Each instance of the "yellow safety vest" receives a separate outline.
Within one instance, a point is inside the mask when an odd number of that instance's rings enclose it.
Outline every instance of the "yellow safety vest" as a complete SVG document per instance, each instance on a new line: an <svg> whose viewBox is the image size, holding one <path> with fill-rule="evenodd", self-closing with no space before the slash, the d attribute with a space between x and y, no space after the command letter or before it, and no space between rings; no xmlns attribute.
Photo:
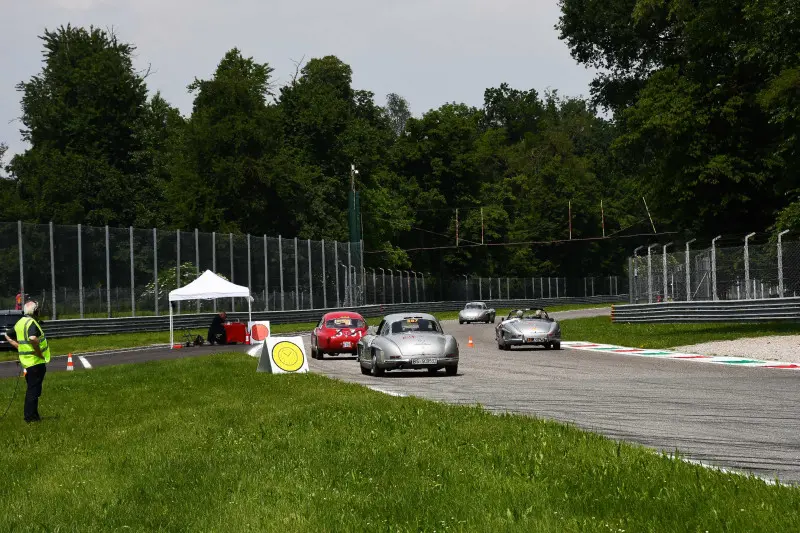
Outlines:
<svg viewBox="0 0 800 533"><path fill-rule="evenodd" d="M48 344L43 331L41 327L36 320L29 316L25 316L16 323L15 328L18 346L18 350L20 362L23 368L28 368L37 364L45 363L49 363L50 359L50 352ZM35 324L39 332L38 338L42 357L38 357L30 341L29 330L31 324Z"/></svg>

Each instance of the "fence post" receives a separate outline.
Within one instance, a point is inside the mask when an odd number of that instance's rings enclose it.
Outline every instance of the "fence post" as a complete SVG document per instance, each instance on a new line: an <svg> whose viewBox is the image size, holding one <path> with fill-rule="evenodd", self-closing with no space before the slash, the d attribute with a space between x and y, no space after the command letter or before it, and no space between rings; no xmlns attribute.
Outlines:
<svg viewBox="0 0 800 533"><path fill-rule="evenodd" d="M560 278L556 277L556 298L559 298L559 279Z"/></svg>
<svg viewBox="0 0 800 533"><path fill-rule="evenodd" d="M180 230L176 230L176 288L181 288L180 263ZM177 309L176 313L179 314L181 313L181 301L179 300L176 305Z"/></svg>
<svg viewBox="0 0 800 533"><path fill-rule="evenodd" d="M279 258L279 276L280 288L281 306L281 311L285 311L284 294L284 285L283 266L282 243L282 239L281 235L278 236Z"/></svg>
<svg viewBox="0 0 800 533"><path fill-rule="evenodd" d="M648 303L653 303L653 291L652 268L652 248L659 245L657 244L652 244L647 247L648 255Z"/></svg>
<svg viewBox="0 0 800 533"><path fill-rule="evenodd" d="M745 279L745 299L750 299L751 293L750 286L749 257L749 246L748 241L755 235L755 231L745 236L744 243L744 257ZM755 293L753 297L756 297Z"/></svg>
<svg viewBox="0 0 800 533"><path fill-rule="evenodd" d="M157 229L153 227L153 246L154 258L153 262L154 270L154 311L156 316L159 316L159 304L158 271L157 248Z"/></svg>
<svg viewBox="0 0 800 533"><path fill-rule="evenodd" d="M686 280L686 301L691 301L691 285L690 262L690 245L697 240L696 239L692 239L686 243L686 249L685 264L686 274L685 272Z"/></svg>
<svg viewBox="0 0 800 533"><path fill-rule="evenodd" d="M335 271L336 293L336 303L335 307L341 307L340 290L340 282L339 273L338 266L339 268L338 253L338 242L334 240L334 261Z"/></svg>
<svg viewBox="0 0 800 533"><path fill-rule="evenodd" d="M312 265L312 261L311 240L307 238L308 260L308 265L309 287L309 309L314 309L313 300L313 286Z"/></svg>
<svg viewBox="0 0 800 533"><path fill-rule="evenodd" d="M423 301L426 302L427 302L427 300L425 290L425 281L424 272L421 272L422 281Z"/></svg>
<svg viewBox="0 0 800 533"><path fill-rule="evenodd" d="M782 242L782 236L789 232L791 230L785 230L779 233L777 243L778 274L778 286L779 298L784 298L784 284L783 265Z"/></svg>
<svg viewBox="0 0 800 533"><path fill-rule="evenodd" d="M492 298L492 286L491 277L488 278L488 283L487 283L489 291L489 299L491 302Z"/></svg>
<svg viewBox="0 0 800 533"><path fill-rule="evenodd" d="M24 269L23 250L22 227L22 221L18 219L18 245L19 263L20 285L20 293L22 301L23 307L25 303L24 276Z"/></svg>
<svg viewBox="0 0 800 533"><path fill-rule="evenodd" d="M54 226L52 221L50 221L49 226L50 263L51 273L51 296L52 302L51 319L55 321L57 317L56 304L56 294L55 271L54 262L55 264L54 251Z"/></svg>
<svg viewBox="0 0 800 533"><path fill-rule="evenodd" d="M354 281L351 276L352 261L351 252L351 243L352 242L348 241L347 246L347 270L348 288L346 296L348 299L350 306L354 305L353 294L353 287ZM402 282L401 284L401 295L402 293Z"/></svg>
<svg viewBox="0 0 800 533"><path fill-rule="evenodd" d="M132 317L136 317L135 294L135 281L134 258L134 241L133 237L134 235L132 226L129 226L129 230L130 272L130 281L131 287L130 291L131 295L131 313Z"/></svg>
<svg viewBox="0 0 800 533"><path fill-rule="evenodd" d="M264 311L269 311L269 263L267 263L267 235L265 232L264 237Z"/></svg>
<svg viewBox="0 0 800 533"><path fill-rule="evenodd" d="M82 261L82 225L78 223L78 252L79 296L79 314L81 319L85 318L84 317L84 289L83 284Z"/></svg>
<svg viewBox="0 0 800 533"><path fill-rule="evenodd" d="M298 255L298 239L296 236L294 239L294 251L295 291L295 309L298 310L300 309L299 288L299 278Z"/></svg>
<svg viewBox="0 0 800 533"><path fill-rule="evenodd" d="M591 280L591 292L592 292L591 296L594 297L595 295L594 277L592 275Z"/></svg>
<svg viewBox="0 0 800 533"><path fill-rule="evenodd" d="M197 277L199 277L201 273L200 265L199 242L199 232L198 228L195 228L195 265L197 272ZM200 300L196 300L196 312L200 314Z"/></svg>
<svg viewBox="0 0 800 533"><path fill-rule="evenodd" d="M716 259L716 249L715 242L721 238L721 235L712 239L711 261L712 279L712 297L714 301L718 301L717 284Z"/></svg>
<svg viewBox="0 0 800 533"><path fill-rule="evenodd" d="M360 256L360 262L362 277L362 299L363 297L362 305L367 304L366 295L366 269L364 263L364 256L363 258L364 250L364 242L362 238L360 241L360 248L359 252Z"/></svg>
<svg viewBox="0 0 800 533"><path fill-rule="evenodd" d="M248 264L247 268L248 284L248 289L252 296L252 269L251 246L251 237L249 233L247 233L247 258Z"/></svg>
<svg viewBox="0 0 800 533"><path fill-rule="evenodd" d="M663 273L662 271L663 279L663 292L662 301L666 303L668 291L667 259L667 248L673 244L673 242L669 242L663 246L662 255L662 265Z"/></svg>
<svg viewBox="0 0 800 533"><path fill-rule="evenodd" d="M105 224L105 236L106 258L106 290L107 310L107 314L108 318L111 318L111 300L110 291L111 287L110 268L110 249L109 226Z"/></svg>
<svg viewBox="0 0 800 533"><path fill-rule="evenodd" d="M231 277L230 281L233 283L235 282L234 277L234 249L233 236L232 232L229 232L230 266L230 277ZM231 298L231 310L235 312L235 302L234 298Z"/></svg>
<svg viewBox="0 0 800 533"><path fill-rule="evenodd" d="M322 279L323 301L323 308L327 310L327 300L326 277L325 252L325 243L324 238L321 242L321 249L322 253L321 257L322 261Z"/></svg>
<svg viewBox="0 0 800 533"><path fill-rule="evenodd" d="M216 258L216 232L212 232L212 270L215 274L217 273ZM216 308L217 303L215 298L212 305L213 311L215 314L217 311L217 306Z"/></svg>
<svg viewBox="0 0 800 533"><path fill-rule="evenodd" d="M502 299L502 295L501 278L499 277L497 278L498 286L498 299Z"/></svg>

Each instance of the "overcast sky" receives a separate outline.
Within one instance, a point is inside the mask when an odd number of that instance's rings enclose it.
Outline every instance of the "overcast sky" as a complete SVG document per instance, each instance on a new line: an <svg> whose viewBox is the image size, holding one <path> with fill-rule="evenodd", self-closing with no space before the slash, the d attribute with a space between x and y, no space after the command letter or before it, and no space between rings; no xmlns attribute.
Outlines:
<svg viewBox="0 0 800 533"><path fill-rule="evenodd" d="M279 2L259 0L0 0L0 141L9 145L12 153L26 149L19 136L20 95L14 85L41 71L42 49L39 34L63 24L113 28L121 40L136 45L136 68L153 68L147 82L151 94L159 89L167 100L188 115L193 102L185 87L196 77L209 78L225 52L234 46L261 62L270 63L278 84L284 84L294 71L293 60L334 54L353 67L353 87L373 91L382 106L388 93L395 92L407 98L415 117L446 102L462 102L480 107L485 89L506 82L516 89L558 89L562 95L586 96L593 72L575 63L554 27L560 14L556 0L292 0Z"/></svg>

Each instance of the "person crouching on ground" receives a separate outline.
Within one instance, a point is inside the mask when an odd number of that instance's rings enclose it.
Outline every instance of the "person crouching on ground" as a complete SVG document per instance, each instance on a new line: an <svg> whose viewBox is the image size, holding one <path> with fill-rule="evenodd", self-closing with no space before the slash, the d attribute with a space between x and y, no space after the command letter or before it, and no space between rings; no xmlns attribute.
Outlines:
<svg viewBox="0 0 800 533"><path fill-rule="evenodd" d="M224 328L224 324L227 316L225 312L222 311L215 315L209 328L207 337L209 344L213 345L216 343L222 345L227 344L226 337L226 333Z"/></svg>
<svg viewBox="0 0 800 533"><path fill-rule="evenodd" d="M41 421L38 409L38 401L42 391L42 386L46 371L46 366L50 359L50 351L47 340L41 327L38 322L39 312L38 304L34 301L28 301L23 307L23 316L15 325L16 340L12 339L5 333L6 340L18 350L20 364L27 370L26 377L27 388L24 405L24 420L29 423Z"/></svg>

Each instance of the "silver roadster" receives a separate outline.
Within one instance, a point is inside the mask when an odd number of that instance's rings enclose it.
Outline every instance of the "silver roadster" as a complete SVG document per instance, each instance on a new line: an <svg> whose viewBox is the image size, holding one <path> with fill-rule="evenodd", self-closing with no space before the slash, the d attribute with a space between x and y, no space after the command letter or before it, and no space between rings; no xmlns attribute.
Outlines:
<svg viewBox="0 0 800 533"><path fill-rule="evenodd" d="M540 345L546 348L560 350L561 342L561 332L559 323L548 315L544 309L538 308L534 309L519 309L511 311L508 316L499 323L496 328L496 339L500 350L510 350L512 346L529 345Z"/></svg>
<svg viewBox="0 0 800 533"><path fill-rule="evenodd" d="M495 323L496 312L495 309L490 308L483 302L471 302L466 304L465 308L459 312L458 321L459 319L459 324L475 322Z"/></svg>
<svg viewBox="0 0 800 533"><path fill-rule="evenodd" d="M431 374L443 367L448 375L456 375L459 361L459 350L457 342L453 336L445 334L438 320L432 315L420 313L398 314L386 315L376 329L370 328L368 334L362 337L357 345L357 356L362 373L366 375L381 376L388 370L405 369L427 369Z"/></svg>

